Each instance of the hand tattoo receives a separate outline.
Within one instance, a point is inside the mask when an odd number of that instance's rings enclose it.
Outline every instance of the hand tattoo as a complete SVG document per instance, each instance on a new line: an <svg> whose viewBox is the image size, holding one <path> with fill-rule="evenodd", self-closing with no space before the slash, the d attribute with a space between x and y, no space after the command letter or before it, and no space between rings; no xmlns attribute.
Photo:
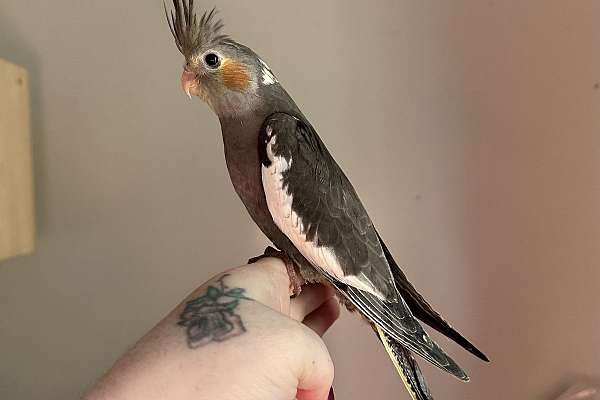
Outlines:
<svg viewBox="0 0 600 400"><path fill-rule="evenodd" d="M220 277L216 282L218 286L209 285L205 294L187 302L177 324L186 328L187 342L189 348L195 348L203 346L211 342L221 342L233 337L243 334L246 330L240 316L234 312L238 306L241 299L252 300L251 298L244 296L245 288L229 288L223 281L227 274Z"/></svg>

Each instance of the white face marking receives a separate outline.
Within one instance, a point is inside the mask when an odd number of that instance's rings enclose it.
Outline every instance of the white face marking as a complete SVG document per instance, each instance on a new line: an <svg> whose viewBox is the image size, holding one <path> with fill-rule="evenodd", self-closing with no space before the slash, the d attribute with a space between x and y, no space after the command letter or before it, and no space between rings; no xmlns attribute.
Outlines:
<svg viewBox="0 0 600 400"><path fill-rule="evenodd" d="M259 58L259 61L262 67L262 83L265 85L270 85L278 82L274 75L270 68L263 60Z"/></svg>
<svg viewBox="0 0 600 400"><path fill-rule="evenodd" d="M267 157L272 162L269 167L262 166L262 181L268 208L275 223L297 248L308 261L328 274L349 285L372 294L382 299L385 298L364 275L354 276L350 275L345 276L342 268L336 256L331 248L317 245L317 238L307 240L306 233L309 227L305 225L301 217L292 209L293 195L289 193L283 182L283 173L291 167L293 159L274 155L272 147L276 142L276 135L271 136L272 128L268 125L265 130L270 139L266 146Z"/></svg>

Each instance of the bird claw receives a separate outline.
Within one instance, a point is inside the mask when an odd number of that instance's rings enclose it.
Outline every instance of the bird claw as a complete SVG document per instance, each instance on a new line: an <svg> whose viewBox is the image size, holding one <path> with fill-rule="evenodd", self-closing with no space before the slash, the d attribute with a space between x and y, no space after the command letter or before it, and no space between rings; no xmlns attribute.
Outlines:
<svg viewBox="0 0 600 400"><path fill-rule="evenodd" d="M296 263L284 252L278 250L268 245L263 254L249 259L248 264L254 263L264 258L271 257L275 257L281 259L285 265L290 281L290 296L295 297L301 293L302 285L306 283L299 271L300 270Z"/></svg>

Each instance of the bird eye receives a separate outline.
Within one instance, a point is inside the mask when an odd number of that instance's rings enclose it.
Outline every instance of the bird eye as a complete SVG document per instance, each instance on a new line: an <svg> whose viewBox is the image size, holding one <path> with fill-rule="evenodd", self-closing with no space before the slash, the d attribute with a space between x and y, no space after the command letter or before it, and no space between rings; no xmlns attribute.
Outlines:
<svg viewBox="0 0 600 400"><path fill-rule="evenodd" d="M209 53L205 55L204 60L206 64L209 68L213 69L218 67L220 63L220 59L218 55L214 53Z"/></svg>

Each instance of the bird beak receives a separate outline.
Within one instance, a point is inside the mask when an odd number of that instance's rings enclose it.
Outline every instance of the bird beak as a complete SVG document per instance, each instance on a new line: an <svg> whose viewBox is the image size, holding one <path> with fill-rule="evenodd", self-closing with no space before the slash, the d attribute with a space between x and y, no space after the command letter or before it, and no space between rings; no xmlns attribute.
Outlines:
<svg viewBox="0 0 600 400"><path fill-rule="evenodd" d="M189 70L187 66L185 66L181 78L181 86L183 90L191 100L192 95L196 95L198 92L198 83L196 78L196 74Z"/></svg>

